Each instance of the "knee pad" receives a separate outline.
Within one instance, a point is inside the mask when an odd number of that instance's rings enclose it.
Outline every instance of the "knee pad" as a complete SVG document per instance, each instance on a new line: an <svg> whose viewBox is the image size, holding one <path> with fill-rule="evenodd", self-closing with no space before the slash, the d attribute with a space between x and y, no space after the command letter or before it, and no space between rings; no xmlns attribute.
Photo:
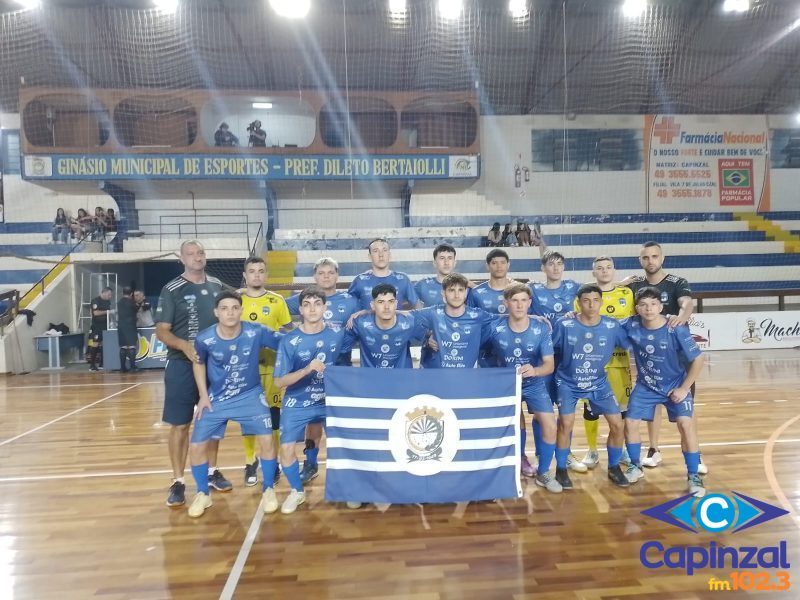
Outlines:
<svg viewBox="0 0 800 600"><path fill-rule="evenodd" d="M584 409L583 416L584 420L591 421L596 421L599 419L599 415L594 414L591 409L589 403L584 403Z"/></svg>

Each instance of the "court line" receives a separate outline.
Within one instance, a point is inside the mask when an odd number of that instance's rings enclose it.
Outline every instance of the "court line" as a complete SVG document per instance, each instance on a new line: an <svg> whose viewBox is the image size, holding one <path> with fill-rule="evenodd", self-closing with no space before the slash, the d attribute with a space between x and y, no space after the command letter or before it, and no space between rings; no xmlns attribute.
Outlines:
<svg viewBox="0 0 800 600"><path fill-rule="evenodd" d="M58 422L107 400L113 398L141 385L141 383L136 383L124 389L107 396L96 401L67 413L48 422L31 429L6 440L0 441L0 447L8 444L21 438L36 432L48 426Z"/></svg>
<svg viewBox="0 0 800 600"><path fill-rule="evenodd" d="M10 386L4 387L0 386L0 393L4 390L44 389L53 389L73 387L93 387L116 386L127 384L129 382L106 382L104 383L70 384L19 386ZM158 380L156 381L144 381L136 382L137 385L158 384L163 382L163 380Z"/></svg>
<svg viewBox="0 0 800 600"><path fill-rule="evenodd" d="M772 490L779 502L791 515L796 525L800 528L800 518L794 506L788 499L778 482L774 469L773 452L776 443L780 442L780 437L784 431L800 419L800 415L796 415L786 421L774 431L767 441L764 451L764 463L765 473L768 482Z"/></svg>
<svg viewBox="0 0 800 600"><path fill-rule="evenodd" d="M259 503L252 521L224 587L220 595L220 600L228 600L232 599L242 573L259 530L264 517L264 513L260 503Z"/></svg>
<svg viewBox="0 0 800 600"><path fill-rule="evenodd" d="M0 477L0 483L17 483L47 481L92 478L121 477L172 474L172 469L154 469L153 470L98 472L24 476ZM764 445L770 440L741 440L743 441L719 442L711 442L701 443L700 447L722 447L731 446ZM800 438L776 439L777 444L800 443ZM234 465L220 466L220 470L227 471L245 468L243 464ZM680 448L680 444L662 444L659 448L671 449ZM575 447L574 451L579 453L586 450ZM319 465L326 465L326 460L320 460Z"/></svg>

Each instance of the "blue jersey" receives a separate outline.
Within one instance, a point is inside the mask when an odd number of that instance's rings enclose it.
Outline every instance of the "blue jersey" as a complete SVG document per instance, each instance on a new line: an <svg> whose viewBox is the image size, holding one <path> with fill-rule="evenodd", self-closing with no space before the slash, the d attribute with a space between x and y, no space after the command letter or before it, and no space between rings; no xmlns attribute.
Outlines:
<svg viewBox="0 0 800 600"><path fill-rule="evenodd" d="M639 317L634 317L626 321L623 325L631 344L637 369L637 383L641 383L650 389L666 396L674 389L680 386L686 375L685 365L701 355L701 351L691 334L688 326L684 325L670 329L666 323L658 329L648 329L643 326Z"/></svg>
<svg viewBox="0 0 800 600"><path fill-rule="evenodd" d="M306 334L299 328L284 335L279 346L274 373L275 379L305 368L312 360L317 359L329 366L334 364L343 347L344 330L335 331L326 326L320 333ZM298 408L324 404L324 375L313 372L286 388L282 409Z"/></svg>
<svg viewBox="0 0 800 600"><path fill-rule="evenodd" d="M344 327L351 315L359 310L358 302L356 298L347 292L338 292L334 294L326 297L326 308L323 318L327 326L334 330L338 330ZM299 316L299 293L287 298L286 302L291 315Z"/></svg>
<svg viewBox="0 0 800 600"><path fill-rule="evenodd" d="M599 324L592 326L583 325L577 318L559 320L555 324L553 334L553 343L558 366L556 375L561 385L566 385L576 392L595 392L607 383L605 367L611 358L616 347L625 348L629 346L626 333L620 321L609 317L601 316Z"/></svg>
<svg viewBox="0 0 800 600"><path fill-rule="evenodd" d="M554 355L552 339L547 325L531 319L528 328L522 332L515 332L509 327L507 319L494 321L491 331L491 343L502 367L520 366L529 364L535 367L541 366L543 357ZM546 394L545 381L540 377L528 377L522 379L522 386L523 392L535 389Z"/></svg>
<svg viewBox="0 0 800 600"><path fill-rule="evenodd" d="M355 277L347 291L358 300L359 308L366 310L370 310L370 304L372 300L372 289L376 286L382 283L392 285L397 290L397 307L401 309L406 301L411 307L415 307L419 300L417 293L412 283L406 274L398 272L390 272L386 277L381 277L374 275L370 270Z"/></svg>
<svg viewBox="0 0 800 600"><path fill-rule="evenodd" d="M206 364L209 398L212 403L228 401L239 396L243 397L250 392L264 393L259 370L259 357L262 347L277 350L282 335L256 323L242 322L240 334L235 339L226 339L218 336L216 324L200 332L194 342L200 361Z"/></svg>
<svg viewBox="0 0 800 600"><path fill-rule="evenodd" d="M436 276L430 276L418 281L415 286L415 290L419 299L427 307L440 305L444 303L442 284L437 280Z"/></svg>
<svg viewBox="0 0 800 600"><path fill-rule="evenodd" d="M440 349L423 365L427 368L471 368L477 365L481 345L487 342L491 335L491 327L494 316L482 310L468 307L460 317L452 317L447 314L444 306L436 306L412 311L418 325L426 331L431 331Z"/></svg>
<svg viewBox="0 0 800 600"><path fill-rule="evenodd" d="M466 302L470 307L479 308L487 312L494 314L506 314L506 307L503 301L503 294L504 290L496 290L490 287L488 281L477 286L471 290Z"/></svg>
<svg viewBox="0 0 800 600"><path fill-rule="evenodd" d="M531 307L528 313L545 317L552 322L556 321L567 313L573 311L573 304L580 286L577 282L570 280L562 280L561 285L557 288L551 289L540 283L536 283L530 284L533 296Z"/></svg>
<svg viewBox="0 0 800 600"><path fill-rule="evenodd" d="M374 314L364 315L354 320L353 329L345 332L347 346L358 339L361 350L361 366L373 368L413 368L409 348L409 344L412 339L419 339L426 331L419 331L415 326L415 318L410 314L404 314L398 313L395 325L388 329L381 329L376 323Z"/></svg>

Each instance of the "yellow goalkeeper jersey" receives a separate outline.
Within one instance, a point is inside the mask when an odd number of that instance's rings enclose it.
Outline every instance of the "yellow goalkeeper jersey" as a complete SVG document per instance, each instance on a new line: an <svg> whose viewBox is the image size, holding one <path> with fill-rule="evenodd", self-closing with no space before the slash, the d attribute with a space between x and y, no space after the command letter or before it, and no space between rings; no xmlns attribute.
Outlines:
<svg viewBox="0 0 800 600"><path fill-rule="evenodd" d="M261 295L257 297L248 296L245 290L240 290L243 308L242 321L257 322L276 332L292 321L284 298L280 295L267 290ZM276 358L276 351L269 349L262 349L259 361L262 372L273 370Z"/></svg>

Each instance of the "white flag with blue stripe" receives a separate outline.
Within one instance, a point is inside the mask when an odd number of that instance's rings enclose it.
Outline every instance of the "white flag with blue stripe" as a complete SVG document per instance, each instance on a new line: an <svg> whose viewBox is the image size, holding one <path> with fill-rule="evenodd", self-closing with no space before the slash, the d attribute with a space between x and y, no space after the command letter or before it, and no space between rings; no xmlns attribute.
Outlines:
<svg viewBox="0 0 800 600"><path fill-rule="evenodd" d="M385 503L436 503L521 497L519 441L520 380L514 369L380 369L342 367L329 367L325 370L327 455L325 496L327 500Z"/></svg>

